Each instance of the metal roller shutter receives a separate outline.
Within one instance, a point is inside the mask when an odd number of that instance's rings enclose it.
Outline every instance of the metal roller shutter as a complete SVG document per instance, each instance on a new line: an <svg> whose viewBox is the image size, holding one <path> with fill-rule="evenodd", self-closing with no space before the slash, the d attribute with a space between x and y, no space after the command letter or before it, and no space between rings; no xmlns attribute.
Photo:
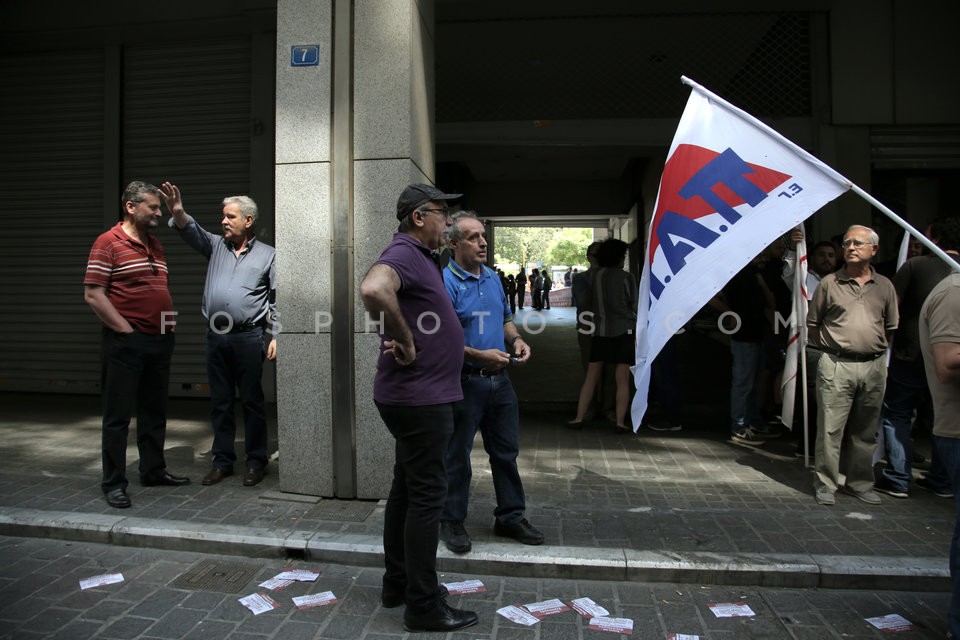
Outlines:
<svg viewBox="0 0 960 640"><path fill-rule="evenodd" d="M914 170L949 169L960 169L960 127L936 126L876 126L871 128L870 137L872 163L875 169Z"/></svg>
<svg viewBox="0 0 960 640"><path fill-rule="evenodd" d="M99 383L99 324L82 298L82 280L91 241L104 230L103 185L104 157L104 52L68 50L0 56L0 165L0 218L4 231L0 236L0 298L3 302L0 329L5 341L0 353L0 390L35 391L95 391Z"/></svg>
<svg viewBox="0 0 960 640"><path fill-rule="evenodd" d="M186 210L211 232L219 233L223 197L248 193L250 180L251 76L249 39L235 37L231 39L126 48L123 59L123 105L122 180L142 179L158 184L168 179L182 189ZM204 360L205 322L200 312L206 261L181 241L175 232L165 227L158 234L165 247L170 271L170 288L178 315L177 338L171 373L171 393L180 395L205 394L207 379Z"/></svg>
<svg viewBox="0 0 960 640"><path fill-rule="evenodd" d="M82 298L82 279L91 241L117 220L119 191L130 180L139 179L158 184L167 179L182 187L187 208L207 229L218 233L222 198L250 191L251 81L251 40L240 37L123 48L120 52L120 71L107 72L115 62L101 49L0 55L0 81L4 89L0 102L0 217L5 231L0 236L0 297L5 303L0 328L7 341L0 353L0 390L71 392L99 391L99 323ZM175 232L163 227L158 234L168 253L173 300L179 315L170 391L174 395L207 395L204 355L205 326L200 309L206 261L183 244ZM119 167L120 176L113 176L109 167ZM122 76L121 88L111 83ZM119 148L112 147L119 131ZM108 95L121 104L107 103Z"/></svg>

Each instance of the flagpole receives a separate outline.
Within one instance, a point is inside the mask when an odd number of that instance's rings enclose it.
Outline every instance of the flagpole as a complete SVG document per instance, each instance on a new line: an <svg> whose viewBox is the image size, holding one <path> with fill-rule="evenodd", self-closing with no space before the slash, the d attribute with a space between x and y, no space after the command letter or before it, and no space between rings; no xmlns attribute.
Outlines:
<svg viewBox="0 0 960 640"><path fill-rule="evenodd" d="M867 201L916 238L936 255L945 261L955 270L960 272L960 264L938 247L923 234L875 198L828 165L823 162L775 130L744 111L711 92L686 76L681 76L681 81L711 101L729 111L738 117L749 122L796 153L815 166L822 172L836 181L849 187L849 189Z"/></svg>
<svg viewBox="0 0 960 640"><path fill-rule="evenodd" d="M807 370L806 345L803 336L804 331L801 331L799 339L801 372L802 378L801 382L803 403L802 409L803 413L803 440L804 462L805 467L810 467L809 436L809 396Z"/></svg>
<svg viewBox="0 0 960 640"><path fill-rule="evenodd" d="M908 233L915 237L933 253L942 259L955 270L960 272L960 265L945 252L928 238L875 198L855 184L851 183L851 190L883 213L900 226Z"/></svg>

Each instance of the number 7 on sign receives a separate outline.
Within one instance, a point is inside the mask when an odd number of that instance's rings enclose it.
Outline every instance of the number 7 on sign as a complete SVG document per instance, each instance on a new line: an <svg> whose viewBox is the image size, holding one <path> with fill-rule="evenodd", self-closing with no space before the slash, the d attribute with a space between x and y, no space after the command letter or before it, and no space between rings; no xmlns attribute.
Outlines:
<svg viewBox="0 0 960 640"><path fill-rule="evenodd" d="M319 63L319 45L295 45L291 47L291 66L295 67L310 66L317 66Z"/></svg>

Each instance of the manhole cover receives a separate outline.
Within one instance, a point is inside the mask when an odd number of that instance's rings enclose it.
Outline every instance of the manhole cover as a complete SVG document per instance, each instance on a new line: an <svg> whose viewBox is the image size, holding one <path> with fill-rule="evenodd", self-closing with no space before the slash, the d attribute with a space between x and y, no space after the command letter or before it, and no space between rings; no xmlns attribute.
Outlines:
<svg viewBox="0 0 960 640"><path fill-rule="evenodd" d="M365 521L377 506L378 501L348 500L322 500L310 509L307 516L325 520L360 522Z"/></svg>
<svg viewBox="0 0 960 640"><path fill-rule="evenodd" d="M259 566L238 562L210 560L201 560L185 573L171 582L169 586L182 589L212 591L227 593L237 593L243 590L260 568Z"/></svg>

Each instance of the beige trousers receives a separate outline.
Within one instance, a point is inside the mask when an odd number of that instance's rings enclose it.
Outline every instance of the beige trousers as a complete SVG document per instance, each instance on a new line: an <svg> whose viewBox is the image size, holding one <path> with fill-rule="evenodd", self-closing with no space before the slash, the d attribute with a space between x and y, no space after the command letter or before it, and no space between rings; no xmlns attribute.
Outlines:
<svg viewBox="0 0 960 640"><path fill-rule="evenodd" d="M886 358L881 356L871 361L858 362L824 352L818 364L816 384L817 406L817 435L815 451L815 491L833 493L839 489L841 469L846 477L846 486L856 492L863 492L872 489L874 482L872 459L877 443L877 434L886 380Z"/></svg>

